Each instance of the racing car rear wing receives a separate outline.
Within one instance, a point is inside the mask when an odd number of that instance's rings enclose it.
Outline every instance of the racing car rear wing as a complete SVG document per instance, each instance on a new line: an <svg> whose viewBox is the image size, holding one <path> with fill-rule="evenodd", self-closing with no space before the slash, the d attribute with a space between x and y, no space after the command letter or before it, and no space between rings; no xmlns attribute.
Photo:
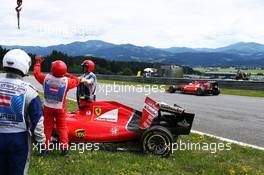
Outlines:
<svg viewBox="0 0 264 175"><path fill-rule="evenodd" d="M171 106L163 102L157 102L148 97L146 97L144 107L142 113L142 118L140 124L140 128L149 128L152 123L153 119L157 117L158 116L160 111L166 112L179 114L183 114L185 110L181 107L175 104L174 106Z"/></svg>
<svg viewBox="0 0 264 175"><path fill-rule="evenodd" d="M185 109L175 104L174 106L169 105L165 103L160 103L155 101L148 97L146 97L144 107L142 113L142 117L139 126L142 129L146 129L151 127L155 118L167 117L174 118L170 120L170 125L174 127L171 128L175 133L180 134L189 134L191 129L194 117L194 114L188 113L185 112ZM166 113L164 115L160 114L162 113Z"/></svg>
<svg viewBox="0 0 264 175"><path fill-rule="evenodd" d="M145 102L142 113L142 116L139 127L142 129L145 129L150 127L154 119L155 118L159 115L158 114L160 107L159 103L158 103L150 98L148 97L146 97Z"/></svg>
<svg viewBox="0 0 264 175"><path fill-rule="evenodd" d="M160 107L160 111L161 110L165 112L169 112L181 114L184 113L184 112L186 110L181 107L175 104L173 105L175 106L171 106L165 103L159 103Z"/></svg>

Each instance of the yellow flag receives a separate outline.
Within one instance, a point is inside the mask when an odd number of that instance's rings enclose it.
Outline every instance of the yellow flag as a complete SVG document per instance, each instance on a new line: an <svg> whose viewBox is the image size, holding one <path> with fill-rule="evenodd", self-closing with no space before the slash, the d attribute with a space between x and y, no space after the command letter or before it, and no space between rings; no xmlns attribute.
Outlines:
<svg viewBox="0 0 264 175"><path fill-rule="evenodd" d="M141 77L141 71L138 71L137 73L137 77Z"/></svg>

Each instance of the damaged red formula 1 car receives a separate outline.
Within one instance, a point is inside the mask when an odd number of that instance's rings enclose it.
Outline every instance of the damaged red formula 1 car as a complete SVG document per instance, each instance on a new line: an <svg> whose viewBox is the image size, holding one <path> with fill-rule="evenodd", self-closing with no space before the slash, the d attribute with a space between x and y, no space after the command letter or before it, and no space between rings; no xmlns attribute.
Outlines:
<svg viewBox="0 0 264 175"><path fill-rule="evenodd" d="M220 91L218 83L214 81L193 81L192 83L180 85L176 85L170 86L168 90L166 90L170 93L174 93L177 91L179 91L185 93L200 95L219 95L220 93Z"/></svg>
<svg viewBox="0 0 264 175"><path fill-rule="evenodd" d="M179 135L188 135L190 132L194 118L194 114L190 113L186 113L184 109L176 105L170 106L164 103L158 103L148 97L145 99L145 104L142 112L114 101L99 101L87 103L81 107L78 111L67 114L67 124L69 132L69 142L109 143L122 142L134 140L140 141L142 148L144 152L162 156L168 156L171 152L171 147Z"/></svg>

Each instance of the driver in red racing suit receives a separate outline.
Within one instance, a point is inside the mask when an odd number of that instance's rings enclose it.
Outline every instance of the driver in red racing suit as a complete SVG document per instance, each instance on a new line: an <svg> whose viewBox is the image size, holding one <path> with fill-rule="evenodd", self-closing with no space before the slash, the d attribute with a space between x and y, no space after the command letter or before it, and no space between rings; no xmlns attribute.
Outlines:
<svg viewBox="0 0 264 175"><path fill-rule="evenodd" d="M78 86L80 82L80 79L74 76L67 73L67 65L62 61L58 60L53 62L51 68L51 74L45 74L41 73L41 64L44 60L39 56L35 57L36 63L34 67L34 75L38 82L43 85L44 93L44 124L46 139L46 149L49 144L52 133L54 126L54 118L56 121L56 129L59 136L60 150L62 148L61 155L66 156L68 155L68 133L66 123L66 95L69 90Z"/></svg>

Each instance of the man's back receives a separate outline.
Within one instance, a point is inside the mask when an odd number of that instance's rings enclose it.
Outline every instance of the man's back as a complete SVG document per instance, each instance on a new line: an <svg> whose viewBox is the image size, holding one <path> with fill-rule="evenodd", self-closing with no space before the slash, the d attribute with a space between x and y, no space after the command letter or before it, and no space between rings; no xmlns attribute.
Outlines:
<svg viewBox="0 0 264 175"><path fill-rule="evenodd" d="M30 121L28 117L29 117L27 112L26 110L30 103L31 102L38 96L37 92L27 83L23 81L17 76L14 74L7 74L5 78L1 78L0 81L0 116L1 114L0 121L1 125L0 126L0 133L14 133L27 131L28 126L27 125L27 121Z"/></svg>
<svg viewBox="0 0 264 175"><path fill-rule="evenodd" d="M37 91L29 84L23 81L21 76L12 73L8 73L5 78L0 78L0 155L3 156L0 160L0 168L3 174L27 174L27 167L28 162L27 158L30 153L29 147L31 143L29 139L29 134L33 136L34 140L40 144L45 142L44 128L43 123L43 116L41 104ZM7 159L12 160L8 165Z"/></svg>

